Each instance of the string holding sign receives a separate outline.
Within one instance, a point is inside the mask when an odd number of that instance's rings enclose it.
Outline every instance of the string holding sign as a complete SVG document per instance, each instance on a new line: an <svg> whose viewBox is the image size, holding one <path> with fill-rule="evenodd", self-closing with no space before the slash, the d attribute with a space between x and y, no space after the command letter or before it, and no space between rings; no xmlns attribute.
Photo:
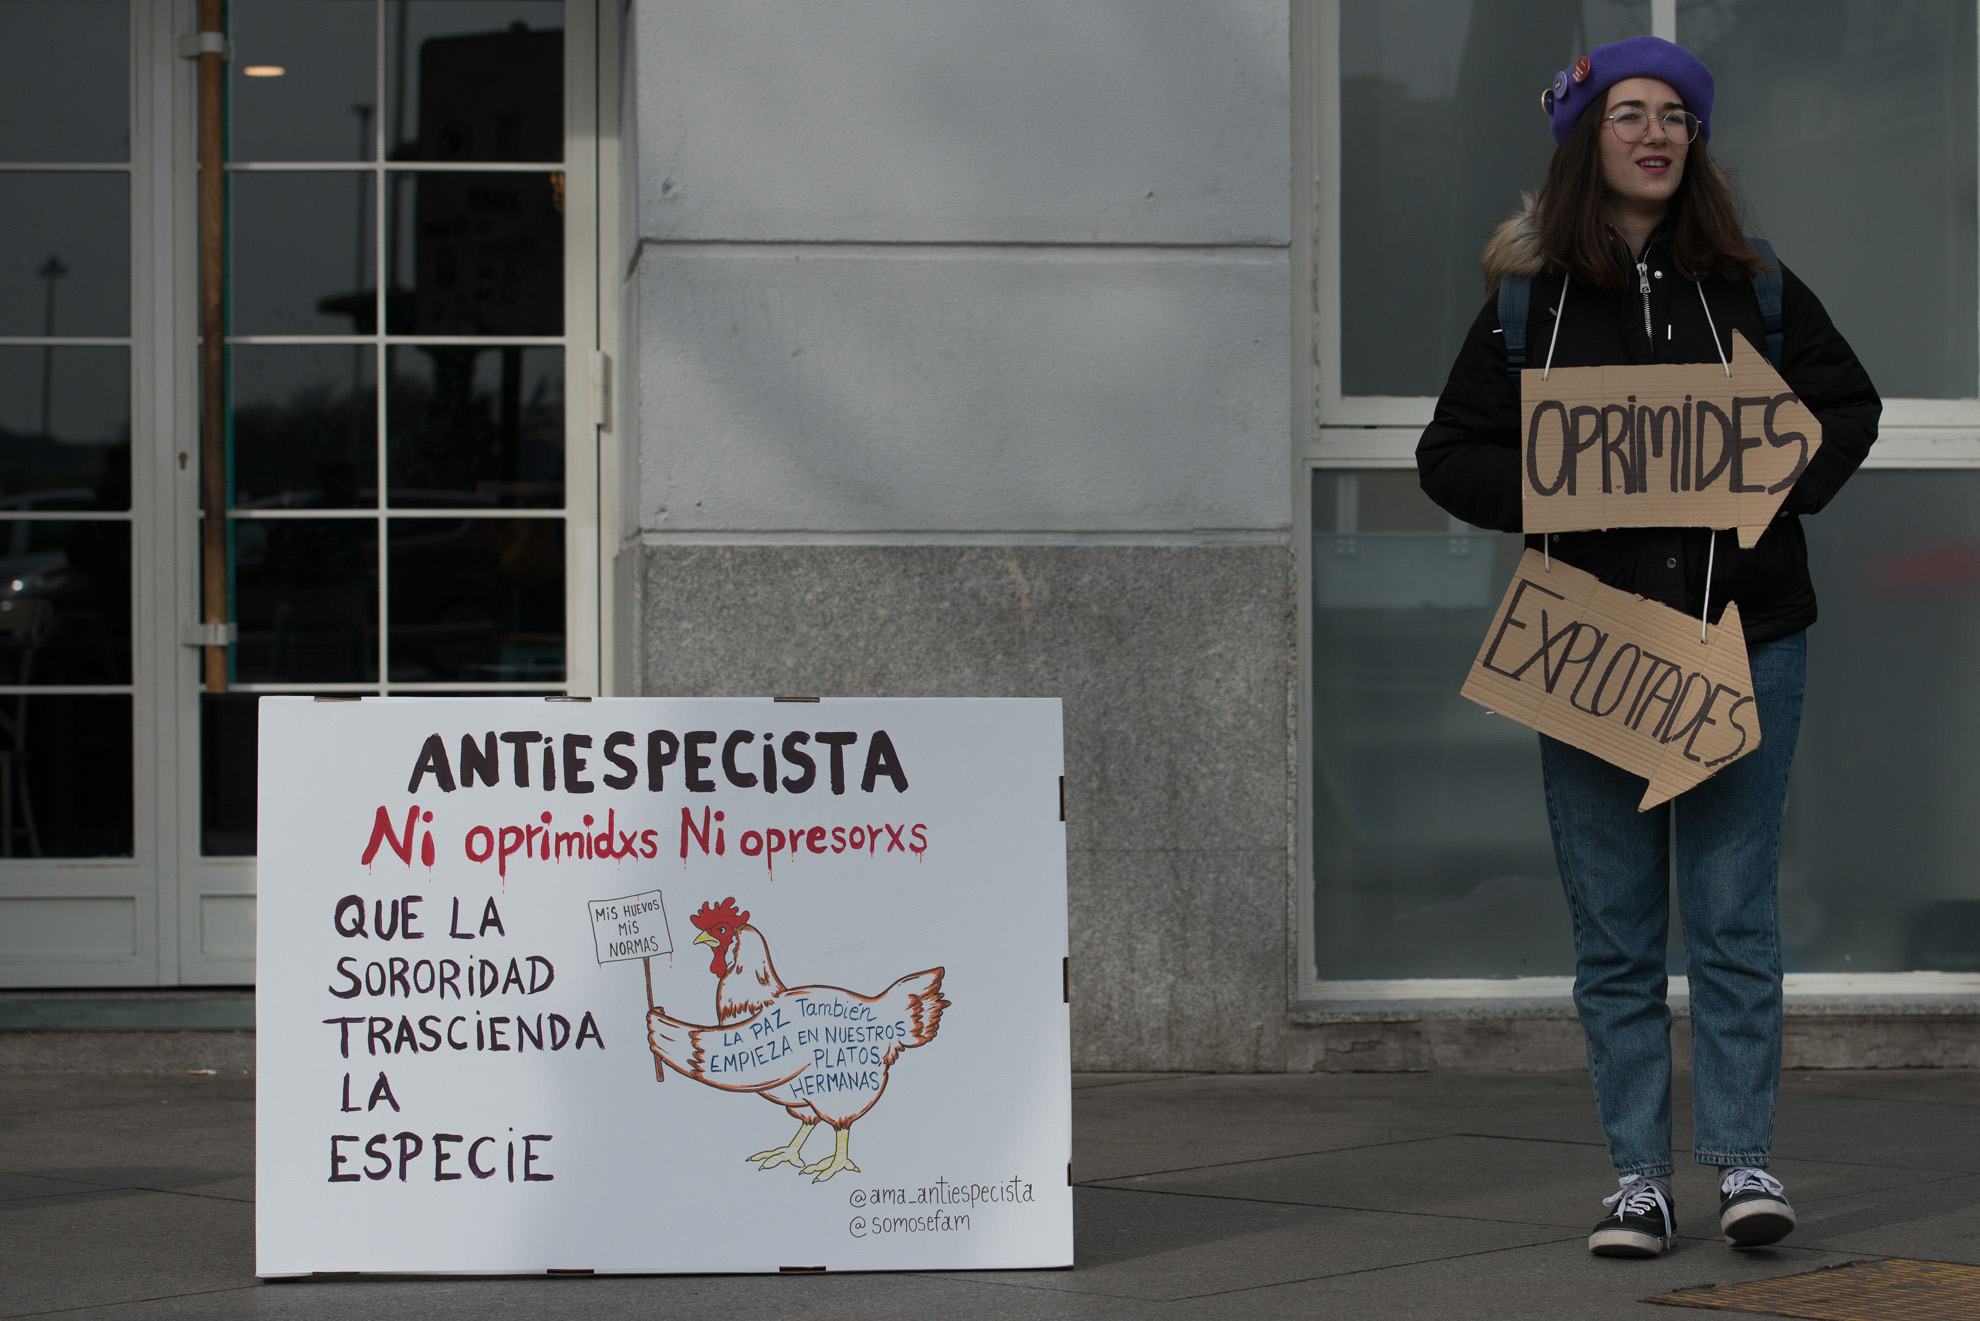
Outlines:
<svg viewBox="0 0 1980 1321"><path fill-rule="evenodd" d="M587 906L598 964L639 958L643 964L649 1012L654 1008L650 957L656 954L671 954L673 949L661 891L655 890L616 898L589 901ZM655 1060L656 1081L665 1081L660 1062Z"/></svg>
<svg viewBox="0 0 1980 1321"><path fill-rule="evenodd" d="M1744 336L1735 331L1729 369L1711 364L1653 364L1522 371L1522 511L1524 531L1538 533L1630 527L1734 527L1743 548L1753 547L1822 443L1820 423Z"/></svg>

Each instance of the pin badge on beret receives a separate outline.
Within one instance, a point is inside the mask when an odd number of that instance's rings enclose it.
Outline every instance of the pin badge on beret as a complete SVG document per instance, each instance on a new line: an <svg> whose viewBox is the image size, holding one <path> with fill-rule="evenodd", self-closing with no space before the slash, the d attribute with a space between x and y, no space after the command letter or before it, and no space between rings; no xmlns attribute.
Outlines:
<svg viewBox="0 0 1980 1321"><path fill-rule="evenodd" d="M1555 94L1551 87L1543 90L1542 99L1543 112L1551 116L1554 108Z"/></svg>
<svg viewBox="0 0 1980 1321"><path fill-rule="evenodd" d="M1582 56L1572 68L1572 80L1578 84L1585 81L1590 74L1592 67L1590 56Z"/></svg>
<svg viewBox="0 0 1980 1321"><path fill-rule="evenodd" d="M1568 72L1564 70L1557 73L1551 89L1555 100L1564 100L1568 97L1571 86Z"/></svg>

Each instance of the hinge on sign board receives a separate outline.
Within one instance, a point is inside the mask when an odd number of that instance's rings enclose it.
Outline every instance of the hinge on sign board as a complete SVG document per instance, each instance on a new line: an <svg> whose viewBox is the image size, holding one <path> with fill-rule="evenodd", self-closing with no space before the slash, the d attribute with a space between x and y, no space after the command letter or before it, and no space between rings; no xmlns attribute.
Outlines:
<svg viewBox="0 0 1980 1321"><path fill-rule="evenodd" d="M1062 982L1063 1002L1069 1004L1070 1000L1069 956L1062 958Z"/></svg>
<svg viewBox="0 0 1980 1321"><path fill-rule="evenodd" d="M361 1273L357 1271L311 1271L312 1278L357 1278Z"/></svg>
<svg viewBox="0 0 1980 1321"><path fill-rule="evenodd" d="M545 696L546 702L569 702L588 703L593 699L588 696L558 695Z"/></svg>
<svg viewBox="0 0 1980 1321"><path fill-rule="evenodd" d="M774 703L818 703L821 699L815 696L777 696L772 699Z"/></svg>
<svg viewBox="0 0 1980 1321"><path fill-rule="evenodd" d="M592 351L589 355L589 382L592 388L596 422L600 430L609 432L612 428L610 404L610 357L602 351Z"/></svg>
<svg viewBox="0 0 1980 1321"><path fill-rule="evenodd" d="M817 1266L783 1266L779 1268L780 1273L825 1273L828 1269L822 1265Z"/></svg>
<svg viewBox="0 0 1980 1321"><path fill-rule="evenodd" d="M550 1276L589 1276L595 1273L593 1268L547 1268L546 1274Z"/></svg>
<svg viewBox="0 0 1980 1321"><path fill-rule="evenodd" d="M181 645L196 647L232 645L238 641L238 624L232 621L214 623L197 623L182 625Z"/></svg>
<svg viewBox="0 0 1980 1321"><path fill-rule="evenodd" d="M357 694L345 695L316 695L313 700L320 703L329 702L356 702L362 700L362 696Z"/></svg>
<svg viewBox="0 0 1980 1321"><path fill-rule="evenodd" d="M1067 1181L1069 1187L1073 1185L1072 1163L1068 1162L1067 1171Z"/></svg>
<svg viewBox="0 0 1980 1321"><path fill-rule="evenodd" d="M1059 819L1062 823L1066 820L1065 797L1065 778L1062 774L1059 778Z"/></svg>

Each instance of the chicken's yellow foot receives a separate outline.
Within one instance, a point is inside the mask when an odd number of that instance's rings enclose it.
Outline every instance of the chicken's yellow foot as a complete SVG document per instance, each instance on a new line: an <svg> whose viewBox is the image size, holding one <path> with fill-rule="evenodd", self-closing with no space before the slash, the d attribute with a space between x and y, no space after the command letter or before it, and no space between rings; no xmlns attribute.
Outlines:
<svg viewBox="0 0 1980 1321"><path fill-rule="evenodd" d="M800 1153L810 1133L815 1126L815 1122L803 1122L791 1141L784 1146L760 1152L745 1159L757 1163L760 1169L767 1170L786 1163L803 1168Z"/></svg>
<svg viewBox="0 0 1980 1321"><path fill-rule="evenodd" d="M850 1127L835 1130L835 1152L833 1156L803 1167L802 1172L815 1175L813 1183L822 1182L842 1171L860 1172L858 1167L848 1156Z"/></svg>

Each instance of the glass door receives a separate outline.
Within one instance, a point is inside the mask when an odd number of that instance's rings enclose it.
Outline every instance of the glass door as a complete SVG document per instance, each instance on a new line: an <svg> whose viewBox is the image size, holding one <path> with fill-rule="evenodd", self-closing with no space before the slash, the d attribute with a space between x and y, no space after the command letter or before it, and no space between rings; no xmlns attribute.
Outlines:
<svg viewBox="0 0 1980 1321"><path fill-rule="evenodd" d="M243 984L254 980L255 702L264 693L594 693L599 690L598 431L604 406L578 382L601 382L598 0L228 0L224 174L229 209L224 614L236 630L221 683L204 684L200 430L196 0L5 0L0 39L24 57L0 85L0 987Z"/></svg>
<svg viewBox="0 0 1980 1321"><path fill-rule="evenodd" d="M562 0L229 0L227 113L227 614L236 627L224 691L203 684L194 648L182 660L180 980L245 983L253 972L256 704L263 694L552 694L596 692L595 411L581 390L597 345L591 6ZM197 552L199 509L186 508L183 543ZM196 586L183 617L200 618Z"/></svg>
<svg viewBox="0 0 1980 1321"><path fill-rule="evenodd" d="M150 751L150 733L137 711L149 698L132 577L134 541L145 535L146 484L133 467L134 328L150 304L133 270L148 175L133 155L133 23L126 0L15 0L0 10L0 41L21 57L0 84L0 985L110 985L151 982L157 968L156 831L139 804L138 767Z"/></svg>

